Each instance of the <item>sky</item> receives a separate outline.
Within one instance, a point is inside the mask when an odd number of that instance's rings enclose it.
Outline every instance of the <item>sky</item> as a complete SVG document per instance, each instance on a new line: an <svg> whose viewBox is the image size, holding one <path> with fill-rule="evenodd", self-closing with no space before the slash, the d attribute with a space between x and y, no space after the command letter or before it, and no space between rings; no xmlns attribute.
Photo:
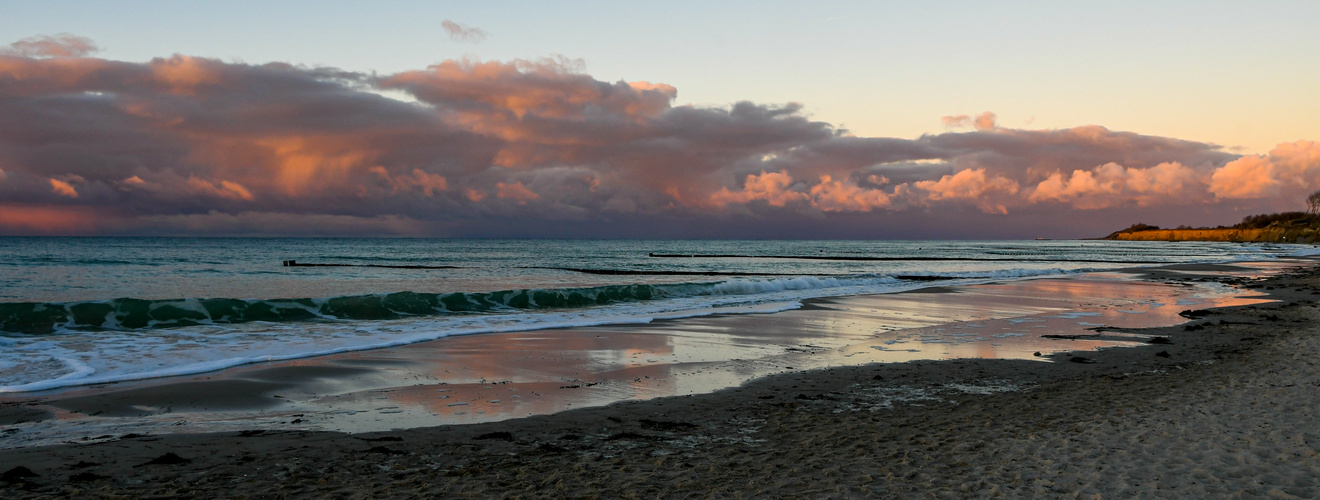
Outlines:
<svg viewBox="0 0 1320 500"><path fill-rule="evenodd" d="M1303 197L1320 186L1320 3L1314 2L832 2L572 2L20 2L2 1L0 31L0 234L716 238L1008 238L1099 236L1138 221L1166 226L1231 224L1252 213L1304 209Z"/></svg>

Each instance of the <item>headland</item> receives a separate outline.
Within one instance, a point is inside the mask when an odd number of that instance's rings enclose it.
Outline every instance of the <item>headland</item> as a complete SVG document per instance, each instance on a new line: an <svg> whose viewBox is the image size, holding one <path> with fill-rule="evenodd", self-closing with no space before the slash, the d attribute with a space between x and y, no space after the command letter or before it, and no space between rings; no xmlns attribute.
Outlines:
<svg viewBox="0 0 1320 500"><path fill-rule="evenodd" d="M1320 243L1320 215L1297 212L1275 214L1267 214L1247 217L1240 223L1230 227L1201 228L1181 227L1173 229L1167 229L1140 223L1110 234L1102 239L1134 241L1188 241L1288 243L1311 244Z"/></svg>

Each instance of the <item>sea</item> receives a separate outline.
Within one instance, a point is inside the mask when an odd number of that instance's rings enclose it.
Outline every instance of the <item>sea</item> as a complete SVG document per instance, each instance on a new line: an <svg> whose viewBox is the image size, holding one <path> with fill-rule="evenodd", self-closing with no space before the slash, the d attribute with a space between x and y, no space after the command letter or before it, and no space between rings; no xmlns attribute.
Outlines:
<svg viewBox="0 0 1320 500"><path fill-rule="evenodd" d="M1257 261L1320 253L1316 247L1272 244L1126 242L1095 240L983 241L794 241L462 239L246 238L118 238L0 237L0 392L13 393L208 372L234 366L410 344L452 336L612 324L646 323L659 319L724 314L762 314L798 308L810 298L891 293L933 286L962 285L1169 264Z"/></svg>

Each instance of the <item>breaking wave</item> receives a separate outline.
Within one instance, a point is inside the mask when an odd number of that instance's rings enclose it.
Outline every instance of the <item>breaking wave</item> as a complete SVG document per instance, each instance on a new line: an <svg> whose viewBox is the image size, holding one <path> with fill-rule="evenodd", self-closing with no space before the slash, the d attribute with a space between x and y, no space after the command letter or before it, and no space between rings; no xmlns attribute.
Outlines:
<svg viewBox="0 0 1320 500"><path fill-rule="evenodd" d="M899 283L904 280L889 276L864 275L849 277L800 277L769 279L738 279L714 282L667 284L636 284L564 289L527 289L474 293L436 293L404 292L319 298L264 299L190 298L151 300L132 298L66 303L0 303L0 335L36 335L73 331L124 331L251 322L280 322L326 320L387 320L412 317L549 309L570 309L672 298L729 295L750 295L786 291Z"/></svg>

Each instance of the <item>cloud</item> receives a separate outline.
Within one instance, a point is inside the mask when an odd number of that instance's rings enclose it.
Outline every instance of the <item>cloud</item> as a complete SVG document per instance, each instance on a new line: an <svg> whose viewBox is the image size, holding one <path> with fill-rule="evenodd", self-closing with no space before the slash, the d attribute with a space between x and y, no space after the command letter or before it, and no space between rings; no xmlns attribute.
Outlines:
<svg viewBox="0 0 1320 500"><path fill-rule="evenodd" d="M1216 197L1227 199L1258 199L1283 195L1300 196L1304 193L1320 187L1320 142L1302 140L1290 143L1281 143L1267 155L1247 155L1232 161L1214 171L1209 188Z"/></svg>
<svg viewBox="0 0 1320 500"><path fill-rule="evenodd" d="M496 196L501 199L508 199L523 203L538 200L542 197L529 189L521 182L507 183L501 182L496 184Z"/></svg>
<svg viewBox="0 0 1320 500"><path fill-rule="evenodd" d="M974 117L967 115L959 115L945 116L941 118L942 124L947 128L956 128L972 126L977 130L991 130L996 128L996 114L986 111Z"/></svg>
<svg viewBox="0 0 1320 500"><path fill-rule="evenodd" d="M7 55L25 57L55 57L59 58L82 57L101 50L91 39L66 33L54 35L40 35L24 38L0 50L0 55Z"/></svg>
<svg viewBox="0 0 1320 500"><path fill-rule="evenodd" d="M147 229L137 229L137 234L156 235L210 235L233 236L247 235L270 236L332 236L346 234L354 234L368 236L425 236L433 233L444 226L398 215L362 216L323 214L306 214L275 212L240 212L236 213L206 212L208 213L145 216L140 221ZM100 226L116 226L124 223L120 221L99 221Z"/></svg>
<svg viewBox="0 0 1320 500"><path fill-rule="evenodd" d="M51 186L51 191L59 195L74 198L78 198L79 194L72 185L67 182L52 178L48 180Z"/></svg>
<svg viewBox="0 0 1320 500"><path fill-rule="evenodd" d="M1269 153L1270 162L1275 166L1279 181L1286 184L1301 187L1305 189L1320 187L1320 142L1300 140L1292 143L1282 143Z"/></svg>
<svg viewBox="0 0 1320 500"><path fill-rule="evenodd" d="M1074 170L1069 178L1065 179L1060 173L1055 173L1037 185L1028 199L1032 202L1039 202L1049 200L1067 203L1073 203L1076 208L1085 209L1105 208L1114 202L1114 197L1122 192L1125 179L1124 167L1111 162L1092 170Z"/></svg>
<svg viewBox="0 0 1320 500"><path fill-rule="evenodd" d="M1204 174L1194 169L1177 162L1164 162L1149 168L1126 168L1114 162L1109 162L1090 169L1076 169L1067 174L1057 171L1049 174L1042 180L1022 192L1027 204L1062 203L1081 210L1095 210L1129 206L1145 207L1163 204L1190 204L1203 202L1205 198Z"/></svg>
<svg viewBox="0 0 1320 500"><path fill-rule="evenodd" d="M446 178L440 175L426 172L415 168L410 172L396 176L391 176L387 169L381 166L373 166L367 170L379 176L392 186L392 192L419 190L423 194L429 198L437 193L448 190L448 182Z"/></svg>
<svg viewBox="0 0 1320 500"><path fill-rule="evenodd" d="M890 196L880 189L866 189L834 180L828 175L820 176L820 182L810 189L813 206L825 212L868 212L876 209L889 207L891 203Z"/></svg>
<svg viewBox="0 0 1320 500"><path fill-rule="evenodd" d="M765 201L770 206L782 207L789 203L808 199L808 194L792 191L788 189L793 183L793 179L785 172L766 172L762 171L759 175L753 174L746 175L742 191L735 192L725 188L711 195L710 200L713 205L721 208L730 204L745 204L755 200Z"/></svg>
<svg viewBox="0 0 1320 500"><path fill-rule="evenodd" d="M0 228L4 228L5 234L26 235L73 235L88 234L99 226L103 217L88 207L47 207L4 204L0 204Z"/></svg>
<svg viewBox="0 0 1320 500"><path fill-rule="evenodd" d="M1007 205L1003 198L1017 194L1020 187L1017 181L1000 176L988 176L984 168L963 170L955 174L942 176L937 180L912 182L913 187L925 191L929 200L933 201L950 200L959 200L971 202L984 212L1007 214Z"/></svg>
<svg viewBox="0 0 1320 500"><path fill-rule="evenodd" d="M949 128L964 127L971 123L972 119L969 115L953 115L941 117L941 121L944 126Z"/></svg>
<svg viewBox="0 0 1320 500"><path fill-rule="evenodd" d="M243 186L237 183L225 180L221 180L217 182L212 182L194 177L190 177L187 181L188 187L194 192L199 194L236 200L253 201L253 196L249 190Z"/></svg>
<svg viewBox="0 0 1320 500"><path fill-rule="evenodd" d="M450 20L443 20L441 23L442 28L447 32L452 41L462 42L479 43L483 41L487 37L487 33L480 29L471 27L454 22Z"/></svg>
<svg viewBox="0 0 1320 500"><path fill-rule="evenodd" d="M1238 156L1212 144L1112 130L1092 125L1052 130L1002 128L991 113L946 117L944 123L964 129L910 139L857 137L807 115L799 103L736 102L726 106L675 105L679 89L659 82L597 80L584 72L582 62L562 57L507 61L449 60L421 69L381 75L280 63L254 65L179 55L135 63L94 58L52 58L0 54L0 206L19 206L51 218L78 208L97 217L96 225L60 227L103 234L159 234L167 229L194 235L210 223L227 235L262 217L284 221L314 221L318 231L358 234L375 221L400 235L551 235L608 236L622 228L646 228L669 235L859 235L884 225L890 237L981 231L1026 220L1102 233L1115 223L1103 217L1080 222L1076 210L1127 215L1138 209L1238 219L1242 211L1288 208L1294 193L1320 187L1320 144L1308 141L1284 142L1267 155ZM10 218L0 222L0 233L33 232Z"/></svg>
<svg viewBox="0 0 1320 500"><path fill-rule="evenodd" d="M1186 199L1190 196L1198 197L1204 188L1200 173L1196 170L1176 162L1166 162L1147 169L1126 169L1127 177L1125 186L1129 192L1143 195L1135 200L1144 207L1179 199Z"/></svg>

